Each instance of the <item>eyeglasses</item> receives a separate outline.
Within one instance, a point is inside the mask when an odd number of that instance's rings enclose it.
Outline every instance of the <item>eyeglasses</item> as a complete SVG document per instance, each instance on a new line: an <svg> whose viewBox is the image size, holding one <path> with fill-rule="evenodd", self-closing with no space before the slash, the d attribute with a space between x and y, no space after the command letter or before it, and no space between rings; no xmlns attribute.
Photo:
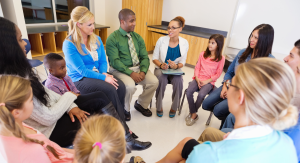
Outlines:
<svg viewBox="0 0 300 163"><path fill-rule="evenodd" d="M226 85L229 89L231 86L236 88L239 89L240 89L240 88L232 84L230 80L228 80L226 81Z"/></svg>
<svg viewBox="0 0 300 163"><path fill-rule="evenodd" d="M179 27L167 27L167 30L174 30L178 28L181 28Z"/></svg>

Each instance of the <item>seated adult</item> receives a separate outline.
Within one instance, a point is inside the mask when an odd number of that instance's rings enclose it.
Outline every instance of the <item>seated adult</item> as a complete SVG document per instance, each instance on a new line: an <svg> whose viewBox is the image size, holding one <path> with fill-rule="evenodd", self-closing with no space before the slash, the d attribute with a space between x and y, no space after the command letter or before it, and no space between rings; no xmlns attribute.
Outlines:
<svg viewBox="0 0 300 163"><path fill-rule="evenodd" d="M87 8L82 6L78 6L72 10L71 14L71 18L68 23L69 29L69 34L63 44L63 50L65 57L67 68L67 74L70 76L76 87L82 94L93 93L91 92L101 91L106 94L109 99L117 110L120 116L123 111L124 107L125 87L122 81L107 73L107 64L104 46L102 42L100 37L94 34L94 16ZM120 117L123 119L125 117Z"/></svg>
<svg viewBox="0 0 300 163"><path fill-rule="evenodd" d="M75 136L77 130L80 128L81 122L86 120L88 115L97 114L107 112L115 111L114 107L110 105L110 100L106 98L104 100L105 94L102 92L94 92L84 97L77 96L70 92L66 92L62 96L48 89L41 84L37 75L33 71L25 55L25 46L20 29L12 22L4 18L0 18L0 31L6 31L4 32L0 32L0 38L7 40L0 42L0 59L0 74L7 74L16 75L29 78L33 92L33 100L34 108L30 118L24 122L42 133L52 141L63 147L71 145ZM138 141L133 138L126 123L123 123L126 133L126 140L128 144L128 147L134 150L141 150L152 146L150 142L143 143ZM114 113L115 117L119 116L115 113ZM120 118L121 122L125 121ZM124 118L124 113L122 112L123 116Z"/></svg>
<svg viewBox="0 0 300 163"><path fill-rule="evenodd" d="M187 163L201 162L218 163L216 162L245 163L261 162L266 163L280 163L284 162L297 163L297 157L295 148L293 142L289 136L278 130L282 130L293 126L297 123L298 115L298 111L296 107L290 103L295 94L296 83L293 71L288 65L278 60L271 58L258 58L239 65L233 78L229 86L227 94L228 100L229 110L236 118L234 129L224 140L217 142L206 141L200 144L195 140L187 137L183 140L159 162L179 162L186 159Z"/></svg>
<svg viewBox="0 0 300 163"><path fill-rule="evenodd" d="M134 105L134 108L140 112L145 116L148 117L152 116L152 112L148 108L155 91L158 85L158 81L156 77L148 70L150 64L148 55L143 38L138 34L134 30L136 23L136 18L135 14L132 10L128 9L122 9L119 13L120 28L112 33L108 38L106 44L106 53L109 59L110 65L110 73L122 80L125 85L126 89L125 102L125 112L126 120L131 120L130 109L130 104L133 95L137 89L135 85L138 84L143 86L143 93L139 95L137 100Z"/></svg>
<svg viewBox="0 0 300 163"><path fill-rule="evenodd" d="M300 107L300 40L299 40L295 42L294 47L290 52L290 54L284 58L285 63L286 63L291 67L294 72L296 79L297 85L296 94L293 98L292 103L294 105L298 108L299 111ZM202 137L201 135L199 139L204 139L207 141L220 141L225 134L232 131L234 127L235 122L235 118L233 114L229 114L229 115L226 119L221 131L219 131L215 129L208 129ZM293 141L297 151L297 156L300 163L300 119L299 117L297 125L291 128L284 130L285 133L292 138Z"/></svg>
<svg viewBox="0 0 300 163"><path fill-rule="evenodd" d="M169 113L169 117L172 118L174 117L179 106L179 103L182 95L183 85L183 79L181 75L167 75L162 73L161 69L165 70L168 69L175 69L173 70L179 69L183 67L186 61L188 49L189 49L189 45L187 40L179 36L179 34L182 30L185 24L185 19L179 16L171 20L168 26L168 35L161 37L157 42L153 54L153 62L156 66L154 73L156 77L157 77L159 81L159 85L156 90L156 102L157 116L162 117L163 115L163 106L162 108L163 103L162 101L164 97L165 90L169 79L173 87L172 99L172 103L171 108Z"/></svg>
<svg viewBox="0 0 300 163"><path fill-rule="evenodd" d="M208 110L212 111L217 118L222 121L221 127L229 113L228 107L227 96L227 89L226 82L230 81L235 75L235 72L239 64L246 62L254 58L265 57L270 57L274 58L274 56L270 54L272 50L273 41L274 37L274 30L272 26L268 24L261 24L254 28L249 37L249 41L247 49L242 49L237 55L229 67L224 77L223 81L223 85L216 90L211 93L203 102L202 107L204 110Z"/></svg>

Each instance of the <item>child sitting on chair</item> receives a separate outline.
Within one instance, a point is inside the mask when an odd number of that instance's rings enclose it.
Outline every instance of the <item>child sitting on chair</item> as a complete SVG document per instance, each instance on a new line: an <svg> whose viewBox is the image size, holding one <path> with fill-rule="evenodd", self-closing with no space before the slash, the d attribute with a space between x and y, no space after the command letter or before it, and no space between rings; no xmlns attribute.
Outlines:
<svg viewBox="0 0 300 163"><path fill-rule="evenodd" d="M225 61L225 57L221 55L224 43L224 37L219 34L213 34L209 39L209 43L207 48L205 52L200 53L198 61L195 68L194 74L193 81L190 82L186 92L190 113L186 118L186 125L191 126L199 119L197 114L196 114L202 103L206 95L212 91L214 87L214 84L219 77L222 73L223 68ZM198 96L196 102L194 102L193 93L198 91Z"/></svg>
<svg viewBox="0 0 300 163"><path fill-rule="evenodd" d="M49 74L47 79L45 83L45 86L49 89L61 95L62 95L66 92L72 91L71 92L78 96L80 93L80 91L78 91L71 79L68 75L66 75L67 70L66 69L66 63L63 57L55 53L48 53L44 58L44 60L43 60L46 67L49 70Z"/></svg>

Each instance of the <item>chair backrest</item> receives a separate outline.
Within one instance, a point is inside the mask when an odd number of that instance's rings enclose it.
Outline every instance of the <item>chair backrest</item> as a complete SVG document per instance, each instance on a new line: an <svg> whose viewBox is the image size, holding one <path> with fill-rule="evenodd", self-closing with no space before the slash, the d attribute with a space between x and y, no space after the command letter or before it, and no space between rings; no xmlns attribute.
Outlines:
<svg viewBox="0 0 300 163"><path fill-rule="evenodd" d="M25 46L26 50L26 55L31 49L31 45L28 39L22 39L28 44Z"/></svg>

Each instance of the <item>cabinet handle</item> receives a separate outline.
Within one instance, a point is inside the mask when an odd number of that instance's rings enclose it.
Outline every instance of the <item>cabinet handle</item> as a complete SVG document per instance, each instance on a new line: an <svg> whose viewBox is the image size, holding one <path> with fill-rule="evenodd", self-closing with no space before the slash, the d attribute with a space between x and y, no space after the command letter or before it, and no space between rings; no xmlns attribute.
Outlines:
<svg viewBox="0 0 300 163"><path fill-rule="evenodd" d="M134 11L136 12L136 7L135 5Z"/></svg>

